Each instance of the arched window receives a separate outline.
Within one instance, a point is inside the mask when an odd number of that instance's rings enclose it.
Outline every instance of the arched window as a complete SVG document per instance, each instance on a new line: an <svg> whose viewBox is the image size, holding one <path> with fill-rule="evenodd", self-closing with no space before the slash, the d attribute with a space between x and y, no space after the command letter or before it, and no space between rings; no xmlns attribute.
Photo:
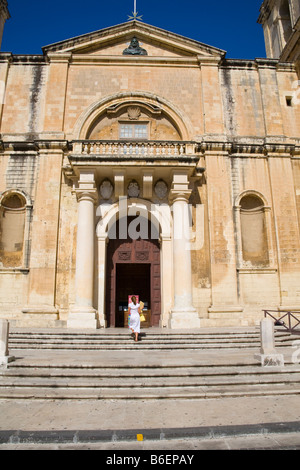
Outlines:
<svg viewBox="0 0 300 470"><path fill-rule="evenodd" d="M26 197L20 192L9 191L0 196L0 268L21 268L26 266L27 262L27 244L26 242L29 225L27 221L28 209L32 207L27 202Z"/></svg>

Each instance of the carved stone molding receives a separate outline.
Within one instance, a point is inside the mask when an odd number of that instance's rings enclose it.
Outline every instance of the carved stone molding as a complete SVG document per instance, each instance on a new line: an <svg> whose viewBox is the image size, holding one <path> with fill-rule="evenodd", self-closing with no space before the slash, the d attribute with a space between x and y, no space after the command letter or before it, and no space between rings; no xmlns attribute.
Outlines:
<svg viewBox="0 0 300 470"><path fill-rule="evenodd" d="M106 200L110 199L113 193L113 186L109 180L104 180L101 184L99 190L100 188L100 194L102 198Z"/></svg>
<svg viewBox="0 0 300 470"><path fill-rule="evenodd" d="M141 111L139 107L137 106L131 106L127 108L128 118L131 120L138 120L141 115Z"/></svg>
<svg viewBox="0 0 300 470"><path fill-rule="evenodd" d="M136 251L136 260L141 261L148 261L149 259L149 252L147 251Z"/></svg>
<svg viewBox="0 0 300 470"><path fill-rule="evenodd" d="M131 258L131 251L120 251L118 254L118 256L119 260L124 261L129 261Z"/></svg>
<svg viewBox="0 0 300 470"><path fill-rule="evenodd" d="M129 184L127 189L128 191L128 196L131 197L139 197L140 192L140 188L138 183L134 180L132 180Z"/></svg>
<svg viewBox="0 0 300 470"><path fill-rule="evenodd" d="M168 191L168 187L164 180L158 180L155 185L154 189L156 196L160 199L164 199L167 195Z"/></svg>

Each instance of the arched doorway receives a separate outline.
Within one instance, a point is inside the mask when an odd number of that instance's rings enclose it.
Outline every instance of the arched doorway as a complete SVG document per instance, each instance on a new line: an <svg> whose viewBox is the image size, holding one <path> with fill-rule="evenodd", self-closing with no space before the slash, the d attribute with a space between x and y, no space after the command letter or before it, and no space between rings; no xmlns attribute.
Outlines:
<svg viewBox="0 0 300 470"><path fill-rule="evenodd" d="M115 224L111 229L108 235L109 239L107 250L106 289L106 319L108 327L124 327L124 309L128 304L128 295L139 295L140 300L144 302L146 307L151 310L151 326L158 326L161 314L161 290L160 267L160 246L157 234L150 221L145 221L148 226L147 233L143 234L137 238L130 237L130 223L137 219L133 217L126 217L127 230L126 237L119 238L120 230L120 220L117 220Z"/></svg>

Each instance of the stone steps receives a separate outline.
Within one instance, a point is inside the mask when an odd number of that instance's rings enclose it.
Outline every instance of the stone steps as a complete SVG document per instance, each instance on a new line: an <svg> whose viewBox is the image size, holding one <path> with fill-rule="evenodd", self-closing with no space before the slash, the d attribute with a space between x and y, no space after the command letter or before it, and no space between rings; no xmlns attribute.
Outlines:
<svg viewBox="0 0 300 470"><path fill-rule="evenodd" d="M140 350L162 349L160 350L199 349L251 348L256 348L260 347L260 334L258 329L252 331L224 333L217 332L197 333L168 334L164 333L160 334L153 333L149 331L141 333L139 343L135 345L127 331L118 334L110 333L66 333L32 332L12 331L10 335L9 344L9 349L51 349L66 350L71 349L94 350L130 350L134 349L138 346ZM295 337L285 332L277 332L275 338L276 347L290 346Z"/></svg>
<svg viewBox="0 0 300 470"><path fill-rule="evenodd" d="M11 330L9 345L10 354L17 358L14 362L9 363L8 368L0 370L0 399L50 399L57 400L74 399L78 400L101 399L121 400L130 399L197 399L248 396L266 396L300 394L300 364L292 364L290 354L283 367L262 367L254 357L260 347L260 330L255 328L250 330L235 329L194 332L161 332L150 329L141 333L141 340L138 344L134 343L127 330L98 332L35 331ZM285 351L290 350L295 338L284 331L277 331L276 336L276 347Z"/></svg>
<svg viewBox="0 0 300 470"><path fill-rule="evenodd" d="M285 386L276 387L271 390L254 389L253 386L236 389L232 389L232 387L228 390L221 389L203 391L198 388L191 389L187 391L180 388L167 390L164 388L156 390L154 394L152 390L144 389L142 394L138 392L130 390L111 390L108 392L102 390L96 391L92 391L86 390L82 391L74 390L67 390L62 394L60 389L51 391L40 389L25 393L21 391L16 390L5 393L1 391L0 399L9 399L24 400L28 399L51 400L97 400L101 399L106 400L146 400L169 399L212 399L245 397L272 396L278 397L280 395L294 395L300 393L300 388L287 390Z"/></svg>
<svg viewBox="0 0 300 470"><path fill-rule="evenodd" d="M300 371L296 370L291 372L269 373L258 373L220 374L215 373L213 376L200 374L191 376L181 375L174 376L166 375L148 377L144 376L139 376L123 377L121 382L119 374L110 376L86 376L88 375L74 376L69 374L59 375L32 375L12 376L11 374L0 377L0 387L4 386L25 388L30 387L50 387L77 388L120 388L150 387L148 388L171 387L216 386L219 385L225 386L230 385L263 384L274 384L279 383L292 384L296 383L300 385Z"/></svg>
<svg viewBox="0 0 300 470"><path fill-rule="evenodd" d="M227 366L218 365L212 360L201 365L190 366L184 365L184 359L181 365L173 366L156 366L152 364L145 366L118 366L108 367L97 364L88 366L68 363L61 365L50 360L48 365L28 359L20 364L16 361L10 364L8 369L4 370L0 376L0 398L19 399L153 399L183 398L182 399L235 397L242 396L265 396L293 394L300 394L300 365L288 363L283 367L263 367L251 360L243 365L236 365L232 364Z"/></svg>
<svg viewBox="0 0 300 470"><path fill-rule="evenodd" d="M140 386L106 387L92 387L84 386L80 387L60 386L56 384L51 387L46 385L37 386L33 385L26 387L9 386L0 388L0 399L50 399L55 400L60 399L80 399L84 400L89 399L117 399L121 400L132 399L139 399L143 400L148 399L197 399L210 398L235 397L248 396L246 397L261 396L284 395L294 395L300 393L300 384L288 384L282 383L260 384L255 383L247 384L234 384L213 385L196 385L184 386L180 385L151 387L147 386L139 387Z"/></svg>

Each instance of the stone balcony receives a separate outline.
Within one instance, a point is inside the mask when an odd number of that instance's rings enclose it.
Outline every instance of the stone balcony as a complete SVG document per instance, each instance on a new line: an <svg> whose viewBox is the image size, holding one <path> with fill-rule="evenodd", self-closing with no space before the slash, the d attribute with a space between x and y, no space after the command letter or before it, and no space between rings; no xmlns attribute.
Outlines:
<svg viewBox="0 0 300 470"><path fill-rule="evenodd" d="M121 159L176 159L193 159L199 151L195 142L173 141L134 141L112 140L82 140L80 141L73 141L72 156L89 157L94 157L98 158L105 157Z"/></svg>

